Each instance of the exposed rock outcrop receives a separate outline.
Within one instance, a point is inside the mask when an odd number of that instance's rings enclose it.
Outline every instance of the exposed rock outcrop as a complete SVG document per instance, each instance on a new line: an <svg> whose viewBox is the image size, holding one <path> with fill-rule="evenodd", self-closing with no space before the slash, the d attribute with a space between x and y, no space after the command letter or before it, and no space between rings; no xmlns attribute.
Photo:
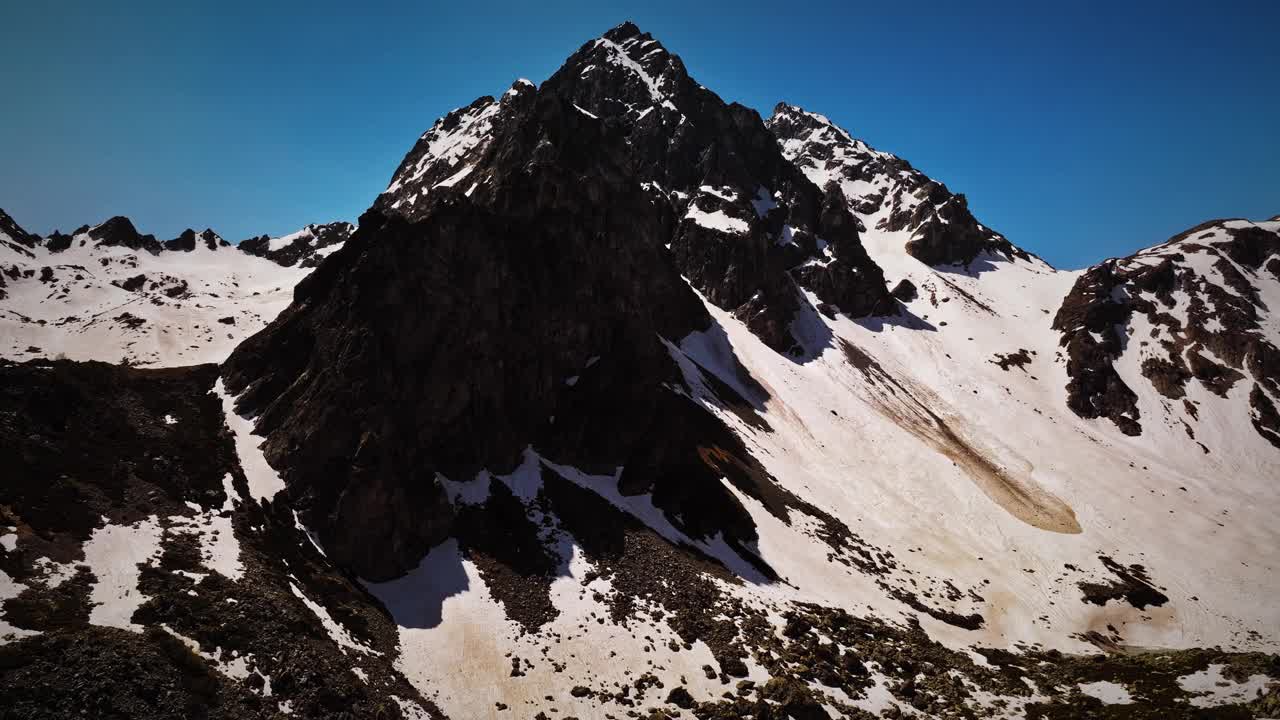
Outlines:
<svg viewBox="0 0 1280 720"><path fill-rule="evenodd" d="M125 247L133 250L144 251L154 255L159 254L165 246L152 235L141 235L128 218L121 216L115 216L100 224L92 227L85 226L77 230L73 235L87 234L90 239L103 246L110 247Z"/></svg>
<svg viewBox="0 0 1280 720"><path fill-rule="evenodd" d="M1162 397L1183 399L1189 382L1198 381L1211 393L1225 398L1237 382L1250 377L1255 384L1250 403L1260 435L1274 442L1267 430L1267 404L1280 395L1280 353L1264 331L1270 312L1258 291L1263 283L1276 283L1266 266L1280 255L1280 231L1243 220L1220 220L1201 224L1155 247L1126 258L1106 261L1081 274L1053 320L1067 356L1069 407L1083 417L1108 417L1130 436L1141 432L1137 395L1114 366L1123 353L1139 353L1141 374Z"/></svg>
<svg viewBox="0 0 1280 720"><path fill-rule="evenodd" d="M207 229L198 233L191 229L187 229L176 238L165 242L164 246L166 250L190 252L196 249L197 243L210 250L216 250L223 247L229 247L230 243L226 242L211 229Z"/></svg>
<svg viewBox="0 0 1280 720"><path fill-rule="evenodd" d="M908 303L914 301L918 296L918 292L916 286L909 280L904 278L897 283L891 291L892 295L901 302Z"/></svg>
<svg viewBox="0 0 1280 720"><path fill-rule="evenodd" d="M29 256L29 250L39 244L40 240L38 236L28 232L23 228L10 216L4 210L0 208L0 243L15 249L22 254Z"/></svg>
<svg viewBox="0 0 1280 720"><path fill-rule="evenodd" d="M322 259L335 252L349 239L356 227L350 223L340 221L323 224L309 224L297 232L277 238L262 235L242 241L238 246L241 251L251 255L263 257L283 266L316 267Z"/></svg>
<svg viewBox="0 0 1280 720"><path fill-rule="evenodd" d="M876 150L842 130L825 117L785 103L778 103L767 123L787 157L796 161L803 172L816 183L825 187L840 186L857 215L872 218L878 230L909 231L911 237L905 244L905 251L929 266L956 265L968 266L982 254L998 260L1030 259L1030 255L975 219L969 210L964 194L954 194L944 185L927 177L905 160L888 153Z"/></svg>

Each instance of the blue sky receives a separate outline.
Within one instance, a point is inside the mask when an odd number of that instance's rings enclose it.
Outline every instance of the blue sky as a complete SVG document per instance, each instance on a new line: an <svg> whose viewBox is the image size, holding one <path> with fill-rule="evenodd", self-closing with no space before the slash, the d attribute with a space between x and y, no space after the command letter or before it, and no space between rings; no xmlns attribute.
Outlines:
<svg viewBox="0 0 1280 720"><path fill-rule="evenodd" d="M767 113L781 99L824 113L873 146L896 153L968 197L975 216L1061 267L1079 267L1162 240L1202 220L1223 216L1268 217L1280 212L1280 2L1065 3L647 2L437 3L123 2L4 3L0 25L0 205L30 230L43 233L126 214L144 231L167 239L187 227L211 226L233 242L260 233L284 234L308 222L356 218L371 203L414 140L440 115L483 94L500 94L517 76L541 81L582 43L629 17L683 57L694 77L723 96Z"/></svg>

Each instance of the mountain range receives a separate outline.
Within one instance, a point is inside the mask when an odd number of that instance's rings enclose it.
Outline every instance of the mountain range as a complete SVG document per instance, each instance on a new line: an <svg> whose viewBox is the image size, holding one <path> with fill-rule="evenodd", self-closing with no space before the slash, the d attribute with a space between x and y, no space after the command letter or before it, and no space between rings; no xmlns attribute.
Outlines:
<svg viewBox="0 0 1280 720"><path fill-rule="evenodd" d="M539 86L524 79L440 118L418 139L358 225L333 223L230 245L210 230L160 242L122 218L40 238L0 215L0 435L9 467L0 497L0 717L278 717L473 718L1264 717L1280 715L1280 525L1280 317L1280 220L1215 219L1137 253L1077 271L1058 270L973 217L964 196L811 111L780 102L767 119L695 82L677 55L629 22L585 44Z"/></svg>

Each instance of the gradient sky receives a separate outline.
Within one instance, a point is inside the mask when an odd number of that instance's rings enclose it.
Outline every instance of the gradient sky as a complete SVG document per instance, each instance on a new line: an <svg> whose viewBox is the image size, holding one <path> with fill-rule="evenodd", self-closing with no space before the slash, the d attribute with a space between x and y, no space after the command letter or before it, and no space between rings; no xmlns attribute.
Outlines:
<svg viewBox="0 0 1280 720"><path fill-rule="evenodd" d="M500 94L516 77L544 80L580 45L628 17L682 57L695 78L721 95L768 113L780 99L823 113L875 147L893 152L967 197L977 218L1060 267L1079 267L1158 242L1202 220L1219 217L1269 218L1280 211L1280 2L1127 3L785 2L504 3L148 2L4 3L0 17L0 205L30 231L44 233L127 214L141 230L168 239L187 227L212 227L232 242L262 233L285 234L308 222L357 218L387 183L402 156L436 117L483 94Z"/></svg>

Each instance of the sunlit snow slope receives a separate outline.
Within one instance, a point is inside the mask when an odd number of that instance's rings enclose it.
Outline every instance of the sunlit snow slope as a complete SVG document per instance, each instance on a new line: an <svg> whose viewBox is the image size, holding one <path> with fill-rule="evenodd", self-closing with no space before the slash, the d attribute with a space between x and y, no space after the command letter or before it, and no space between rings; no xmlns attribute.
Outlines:
<svg viewBox="0 0 1280 720"><path fill-rule="evenodd" d="M780 362L721 317L735 348L752 374L775 392L764 412L779 432L757 436L778 477L806 484L842 517L855 516L876 545L921 547L911 559L923 573L993 583L985 601L973 606L989 620L980 634L1068 647L1079 634L1116 628L1126 643L1157 646L1276 643L1264 629L1280 622L1275 552L1280 535L1265 518L1277 511L1280 454L1261 431L1254 432L1247 397L1255 387L1265 408L1278 396L1272 356L1278 332L1268 311L1280 289L1280 222L1222 221L1121 262L1124 267L1170 259L1188 292L1173 289L1156 333L1143 314L1104 330L1121 338L1114 361L1119 377L1136 395L1146 424L1134 437L1105 420L1082 418L1068 406L1069 350L1055 320L1083 273L1057 271L1033 256L996 247L981 250L967 263L927 265L907 250L955 197L931 187L894 157L871 149L819 115L781 105L769 125L804 125L779 135L784 151L816 182L837 181L865 227L861 240L892 283L906 278L918 289L902 318L853 321L812 316L813 362ZM1241 380L1222 394L1187 374L1184 401L1163 397L1141 370L1143 357L1157 354L1161 339L1177 338L1181 350L1217 343L1213 326L1198 336L1187 316L1188 298L1224 294L1230 295L1215 315L1222 316L1230 299L1243 296L1253 343L1221 368ZM1070 567L1103 573L1099 555L1146 566L1171 601L1154 610L1080 603ZM1256 234L1252 264L1233 261L1232 230ZM1218 259L1237 280L1235 291L1211 265ZM1143 298L1143 290L1117 282L1117 296ZM894 220L905 214L926 218L915 228Z"/></svg>
<svg viewBox="0 0 1280 720"><path fill-rule="evenodd" d="M0 357L19 359L60 356L78 360L92 359L146 366L175 366L220 361L243 339L271 321L290 302L293 286L314 267L315 261L337 249L351 230L349 223L308 227L284 238L247 240L241 247L231 246L209 230L198 234L191 231L165 244L137 233L124 217L48 239L27 235L6 214L0 232ZM326 232L331 226L339 229L338 237Z"/></svg>

